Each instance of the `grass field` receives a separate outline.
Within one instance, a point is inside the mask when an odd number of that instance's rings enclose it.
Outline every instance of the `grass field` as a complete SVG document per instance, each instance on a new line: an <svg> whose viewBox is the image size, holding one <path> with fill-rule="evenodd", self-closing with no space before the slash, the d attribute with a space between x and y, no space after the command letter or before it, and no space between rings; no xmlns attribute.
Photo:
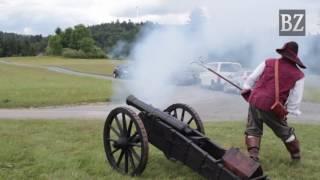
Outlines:
<svg viewBox="0 0 320 180"><path fill-rule="evenodd" d="M0 179L113 179L111 180L139 179L202 179L199 175L193 172L188 168L177 162L172 162L166 159L162 153L153 147L151 147L148 164L142 176L133 178L121 175L114 171L106 164L102 140L103 121L89 120L61 120L53 121L31 120L0 120ZM320 158L319 154L320 150L320 145L317 138L320 134L320 125L310 125L294 124L297 134L301 140L303 161L298 164L290 164L289 156L281 142L268 130L266 131L262 143L262 150L261 154L262 164L265 171L272 179L317 179L320 175ZM217 123L206 123L205 128L208 136L213 140L227 149L232 146L239 147L244 151L243 136L244 124L240 122L219 122Z"/></svg>
<svg viewBox="0 0 320 180"><path fill-rule="evenodd" d="M108 100L112 94L112 81L100 80L92 78L83 77L79 77L52 72L40 68L20 67L12 65L0 64L0 108L30 107L46 106L68 104L76 104L84 102L102 102Z"/></svg>
<svg viewBox="0 0 320 180"><path fill-rule="evenodd" d="M59 57L40 56L38 57L23 57L1 58L0 60L2 60L23 64L35 65L50 66L57 66L66 68L77 71L90 73L106 75L112 75L115 66L124 62L126 61L115 60L103 59L74 59Z"/></svg>
<svg viewBox="0 0 320 180"><path fill-rule="evenodd" d="M306 101L318 103L320 102L320 83L319 85L320 80L320 76L318 75L310 75L306 76L305 86L306 86L304 93L304 100Z"/></svg>
<svg viewBox="0 0 320 180"><path fill-rule="evenodd" d="M318 103L320 102L320 89L318 88L308 87L310 88L306 88L304 94L304 100L306 101Z"/></svg>

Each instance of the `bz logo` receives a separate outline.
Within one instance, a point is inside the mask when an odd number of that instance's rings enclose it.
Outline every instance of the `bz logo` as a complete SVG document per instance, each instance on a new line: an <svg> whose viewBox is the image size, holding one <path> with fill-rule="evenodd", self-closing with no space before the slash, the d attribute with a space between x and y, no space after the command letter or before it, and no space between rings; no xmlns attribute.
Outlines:
<svg viewBox="0 0 320 180"><path fill-rule="evenodd" d="M279 10L279 35L282 36L305 36L306 32L306 29L305 10Z"/></svg>

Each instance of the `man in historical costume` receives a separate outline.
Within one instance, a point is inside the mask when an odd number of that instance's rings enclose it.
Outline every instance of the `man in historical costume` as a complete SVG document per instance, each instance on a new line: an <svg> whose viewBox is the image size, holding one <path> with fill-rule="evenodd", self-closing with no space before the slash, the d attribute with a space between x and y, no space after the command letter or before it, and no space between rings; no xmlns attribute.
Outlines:
<svg viewBox="0 0 320 180"><path fill-rule="evenodd" d="M298 56L298 44L295 42L288 42L280 49L275 50L282 56L278 59L268 59L259 65L247 79L243 86L242 96L249 102L249 107L247 127L245 133L245 140L248 152L251 158L258 161L261 137L263 133L263 122L272 129L276 136L282 140L291 156L292 160L300 160L300 150L298 138L296 136L293 128L288 126L287 122L286 113L282 116L280 116L271 109L275 103L276 99L279 99L285 110L284 111L296 116L300 115L301 113L299 109L300 102L302 101L304 85L304 73L299 69L301 68L305 69L306 67L301 61ZM278 98L276 96L276 92L278 92ZM277 85L278 90L275 89Z"/></svg>

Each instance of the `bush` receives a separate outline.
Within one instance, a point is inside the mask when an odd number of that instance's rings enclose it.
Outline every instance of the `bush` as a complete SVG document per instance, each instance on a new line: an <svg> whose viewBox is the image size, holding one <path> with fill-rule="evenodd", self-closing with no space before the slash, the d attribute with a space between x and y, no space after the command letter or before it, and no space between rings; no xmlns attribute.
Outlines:
<svg viewBox="0 0 320 180"><path fill-rule="evenodd" d="M85 55L85 53L81 50L77 50L68 48L64 48L63 51L62 56L70 58L86 58Z"/></svg>
<svg viewBox="0 0 320 180"><path fill-rule="evenodd" d="M107 57L104 51L100 48L96 46L95 45L92 51L93 52L86 53L89 54L90 58L105 58Z"/></svg>
<svg viewBox="0 0 320 180"><path fill-rule="evenodd" d="M92 52L85 53L85 52L81 50L77 50L68 48L64 48L63 51L62 55L63 57L72 58L106 58L106 56L104 52L99 48L95 46L92 51Z"/></svg>

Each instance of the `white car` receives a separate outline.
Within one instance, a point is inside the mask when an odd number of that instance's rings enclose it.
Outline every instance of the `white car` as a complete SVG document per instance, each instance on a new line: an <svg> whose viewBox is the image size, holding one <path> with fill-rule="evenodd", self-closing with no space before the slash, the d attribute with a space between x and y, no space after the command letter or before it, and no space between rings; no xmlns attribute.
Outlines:
<svg viewBox="0 0 320 180"><path fill-rule="evenodd" d="M234 62L210 62L212 63L207 63L206 66L216 71L216 72L229 79L233 79L238 73L242 71L242 67L240 63ZM200 81L202 86L211 88L215 90L223 90L227 82L222 79L216 75L209 71L204 71L199 74Z"/></svg>
<svg viewBox="0 0 320 180"><path fill-rule="evenodd" d="M248 70L244 70L238 73L236 73L236 74L232 79L228 79L230 80L236 84L240 87L243 87L243 85L245 81L249 76L252 72L253 71ZM227 85L225 85L223 90L226 92L235 93L240 93L240 90L231 85L225 84Z"/></svg>

